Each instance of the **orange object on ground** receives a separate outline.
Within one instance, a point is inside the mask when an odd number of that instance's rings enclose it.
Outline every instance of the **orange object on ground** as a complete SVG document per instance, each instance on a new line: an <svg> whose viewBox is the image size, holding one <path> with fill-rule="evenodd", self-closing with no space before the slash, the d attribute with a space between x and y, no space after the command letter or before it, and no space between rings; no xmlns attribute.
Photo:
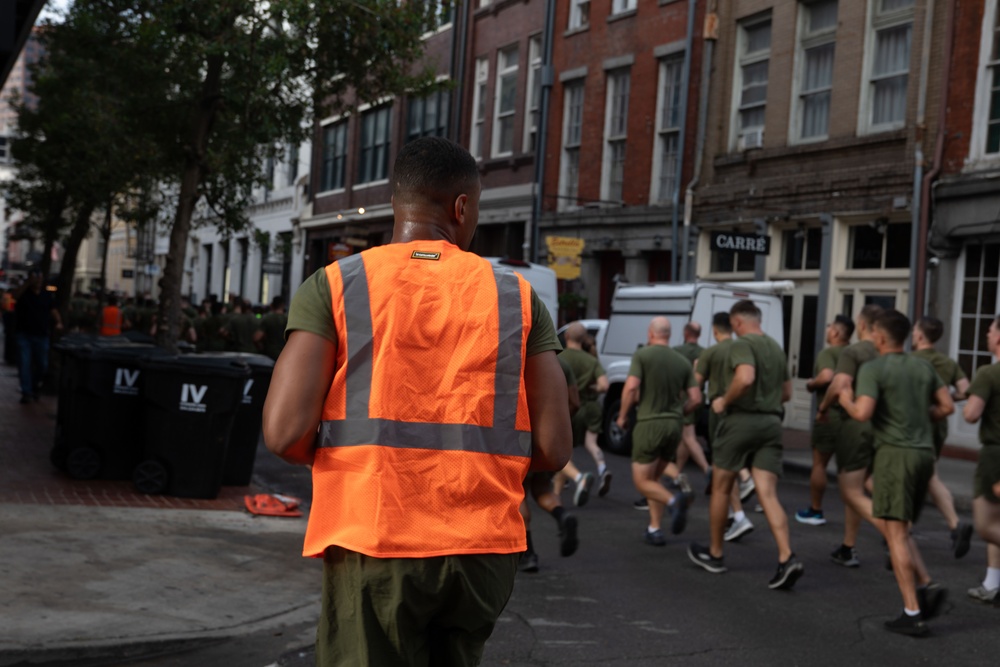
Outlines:
<svg viewBox="0 0 1000 667"><path fill-rule="evenodd" d="M277 494L258 494L254 495L245 495L244 500L248 511L256 515L295 517L300 517L304 515L298 508L301 502L298 498Z"/></svg>

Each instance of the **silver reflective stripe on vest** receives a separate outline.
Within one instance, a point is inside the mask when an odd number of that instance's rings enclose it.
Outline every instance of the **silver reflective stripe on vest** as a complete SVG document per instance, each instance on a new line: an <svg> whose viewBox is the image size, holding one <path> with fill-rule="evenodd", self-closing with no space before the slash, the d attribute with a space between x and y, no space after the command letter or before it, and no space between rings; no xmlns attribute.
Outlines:
<svg viewBox="0 0 1000 667"><path fill-rule="evenodd" d="M323 447L339 447L364 445L476 452L517 456L530 456L530 433L516 430L516 419L520 388L522 333L523 322L520 287L517 276L509 270L494 269L499 309L498 355L495 373L494 425L490 427L462 424L443 424L399 421L369 418L373 365L373 328L367 278L361 254L339 260L343 283L344 305L347 332L346 419L322 422L318 446Z"/></svg>

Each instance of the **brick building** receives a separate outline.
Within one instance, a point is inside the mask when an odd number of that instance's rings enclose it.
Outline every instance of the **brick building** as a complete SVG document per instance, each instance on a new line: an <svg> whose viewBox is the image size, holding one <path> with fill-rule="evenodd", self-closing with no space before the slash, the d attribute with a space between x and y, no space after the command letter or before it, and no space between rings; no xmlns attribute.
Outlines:
<svg viewBox="0 0 1000 667"><path fill-rule="evenodd" d="M913 230L921 227L921 191L927 154L931 151L941 115L939 101L945 76L946 21L950 2L901 0L736 0L718 4L718 37L713 59L704 163L696 193L691 237L698 252L693 274L700 279L781 279L794 281L795 289L785 296L786 346L795 390L786 422L805 427L810 423L810 396L805 389L826 322L839 312L854 316L865 303L877 303L907 312L917 277L922 277ZM769 255L712 248L712 240L737 234L769 237Z"/></svg>
<svg viewBox="0 0 1000 667"><path fill-rule="evenodd" d="M684 186L690 178L695 135L700 67L703 2L652 0L571 0L557 3L552 61L554 76L546 156L541 235L584 239L580 281L563 287L586 297L588 316L607 317L616 279L634 282L671 280L677 268L672 266L674 232L683 218Z"/></svg>

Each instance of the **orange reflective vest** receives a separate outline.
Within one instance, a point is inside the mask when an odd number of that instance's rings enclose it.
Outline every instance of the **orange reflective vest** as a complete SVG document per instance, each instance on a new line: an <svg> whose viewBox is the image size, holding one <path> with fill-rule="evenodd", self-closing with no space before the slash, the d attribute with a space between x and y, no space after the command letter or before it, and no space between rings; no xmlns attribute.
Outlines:
<svg viewBox="0 0 1000 667"><path fill-rule="evenodd" d="M122 312L118 307L108 305L103 308L102 313L101 324L99 332L101 336L116 336L121 335L122 319Z"/></svg>
<svg viewBox="0 0 1000 667"><path fill-rule="evenodd" d="M313 500L303 553L316 558L331 544L375 557L429 557L455 554L514 553L526 550L525 527L518 510L530 462L531 440L523 371L528 333L531 326L530 286L522 277L443 241L423 241L377 247L340 260L326 267L337 339L336 372L325 402L312 472Z"/></svg>

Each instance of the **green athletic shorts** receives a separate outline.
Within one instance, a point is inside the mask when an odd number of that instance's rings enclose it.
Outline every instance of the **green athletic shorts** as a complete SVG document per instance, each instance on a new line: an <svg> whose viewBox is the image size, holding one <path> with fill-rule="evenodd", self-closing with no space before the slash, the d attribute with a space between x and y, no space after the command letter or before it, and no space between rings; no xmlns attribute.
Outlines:
<svg viewBox="0 0 1000 667"><path fill-rule="evenodd" d="M983 446L980 451L977 465L974 476L973 498L983 497L987 500L994 503L1000 503L1000 499L992 491L993 484L1000 480L1000 446Z"/></svg>
<svg viewBox="0 0 1000 667"><path fill-rule="evenodd" d="M684 426L697 424L704 407L699 405L690 414L684 415L683 422Z"/></svg>
<svg viewBox="0 0 1000 667"><path fill-rule="evenodd" d="M317 665L323 667L347 665L376 667L452 665L478 665L487 640L512 591L520 554L457 555L428 558L375 558L336 547L329 547L324 554L322 606L316 641Z"/></svg>
<svg viewBox="0 0 1000 667"><path fill-rule="evenodd" d="M872 509L873 517L908 522L914 522L918 519L925 501L930 480L934 473L934 456L932 450L882 445L875 452L873 464L873 484Z"/></svg>
<svg viewBox="0 0 1000 667"><path fill-rule="evenodd" d="M771 472L780 476L782 472L783 447L781 419L777 415L735 412L726 415L721 418L716 440L713 444L713 465L725 470L736 472L745 467L750 467Z"/></svg>
<svg viewBox="0 0 1000 667"><path fill-rule="evenodd" d="M661 418L644 420L636 423L632 432L632 461L641 464L653 463L659 460L669 461L674 458L682 437L682 424L677 418Z"/></svg>
<svg viewBox="0 0 1000 667"><path fill-rule="evenodd" d="M582 403L579 409L572 419L574 446L578 446L584 443L584 436L587 431L599 434L603 433L603 412L600 403L596 401L588 401Z"/></svg>
<svg viewBox="0 0 1000 667"><path fill-rule="evenodd" d="M841 426L838 444L835 450L838 472L852 472L871 468L874 453L873 436L873 430L870 422L859 422L850 418L845 415Z"/></svg>
<svg viewBox="0 0 1000 667"><path fill-rule="evenodd" d="M842 413L837 409L830 409L827 413L828 422L822 423L814 421L811 433L811 444L813 448L820 452L828 454L832 454L836 452L840 436L843 423Z"/></svg>
<svg viewBox="0 0 1000 667"><path fill-rule="evenodd" d="M707 438L709 446L711 447L716 439L721 420L721 417L712 410L711 407L707 407L708 415L708 436Z"/></svg>

